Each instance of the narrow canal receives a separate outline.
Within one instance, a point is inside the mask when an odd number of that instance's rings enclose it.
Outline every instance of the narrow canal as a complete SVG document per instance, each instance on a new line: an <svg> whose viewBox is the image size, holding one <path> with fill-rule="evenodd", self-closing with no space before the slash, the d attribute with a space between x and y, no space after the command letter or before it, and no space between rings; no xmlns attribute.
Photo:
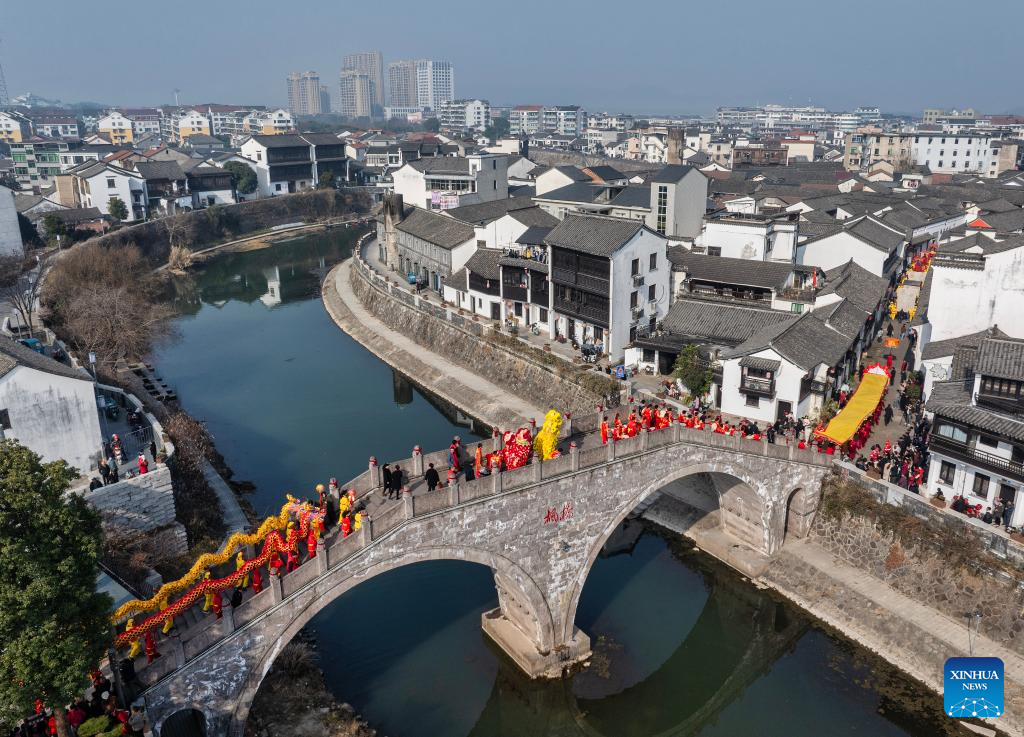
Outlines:
<svg viewBox="0 0 1024 737"><path fill-rule="evenodd" d="M470 563L434 562L405 567L366 582L325 608L312 622L328 681L338 699L349 702L382 734L391 737L635 736L664 735L818 737L822 735L943 736L953 723L941 715L941 701L871 655L818 627L797 609L757 589L671 535L644 528L595 563L579 606L577 623L596 642L592 667L571 679L553 683L530 683L497 656L480 631L480 613L497 605L490 571ZM407 458L413 446L442 447L455 435L476 437L454 412L433 402L335 327L319 301L318 286L329 267L347 255L355 234L345 231L298 238L265 250L218 256L179 289L179 341L155 355L156 365L193 415L206 422L236 476L257 484L250 500L262 515L278 509L287 490L303 494L334 475L342 482L365 469L370 454L384 459Z"/></svg>

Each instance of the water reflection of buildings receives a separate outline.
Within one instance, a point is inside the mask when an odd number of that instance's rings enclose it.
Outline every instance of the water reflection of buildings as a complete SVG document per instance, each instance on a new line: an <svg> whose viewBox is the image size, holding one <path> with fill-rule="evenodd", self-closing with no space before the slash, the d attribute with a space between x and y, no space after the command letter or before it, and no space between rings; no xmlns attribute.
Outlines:
<svg viewBox="0 0 1024 737"><path fill-rule="evenodd" d="M281 278L279 266L275 265L271 267L263 268L262 271L267 284L267 291L259 298L262 303L269 308L279 305L282 301L281 292Z"/></svg>

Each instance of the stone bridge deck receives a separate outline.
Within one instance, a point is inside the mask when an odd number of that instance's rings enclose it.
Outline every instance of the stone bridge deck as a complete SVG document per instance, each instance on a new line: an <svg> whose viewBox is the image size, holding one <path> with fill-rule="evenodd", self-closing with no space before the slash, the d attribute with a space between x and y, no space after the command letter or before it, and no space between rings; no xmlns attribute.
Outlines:
<svg viewBox="0 0 1024 737"><path fill-rule="evenodd" d="M718 485L722 525L742 541L766 554L775 553L787 532L803 535L816 508L819 482L833 457L800 449L690 429L675 422L672 427L603 446L595 433L577 434L559 458L450 485L428 494L422 485L422 471L431 461L442 473L447 466L447 451L418 455L399 463L411 476L412 493L389 503L370 493L379 487L379 470L374 465L348 483L368 505L369 515L361 530L343 539L335 528L324 537L317 556L281 578L267 576L268 586L259 594L249 595L237 609L225 606L220 621L209 614L188 626L180 621L178 635L158 640L162 656L149 666L140 657L136 670L154 726L185 705L205 704L210 734L240 734L253 695L277 653L322 607L363 580L401 565L432 559L460 559L488 565L494 571L500 608L485 615L484 629L530 675L557 675L565 665L589 655L589 639L574 626L576 604L590 566L613 529L642 501L674 480L693 473L732 479Z"/></svg>

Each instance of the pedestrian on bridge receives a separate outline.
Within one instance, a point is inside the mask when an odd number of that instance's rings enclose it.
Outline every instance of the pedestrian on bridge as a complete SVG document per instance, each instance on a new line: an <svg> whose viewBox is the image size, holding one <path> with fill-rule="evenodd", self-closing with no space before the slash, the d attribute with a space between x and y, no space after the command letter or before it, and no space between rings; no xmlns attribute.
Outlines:
<svg viewBox="0 0 1024 737"><path fill-rule="evenodd" d="M439 475L433 463L429 463L428 468L424 475L424 478L428 487L428 491L434 491L439 486L440 480Z"/></svg>
<svg viewBox="0 0 1024 737"><path fill-rule="evenodd" d="M381 473L382 477L382 492L385 497L389 497L391 488L392 472L388 463L384 463Z"/></svg>
<svg viewBox="0 0 1024 737"><path fill-rule="evenodd" d="M394 470L392 471L391 484L391 488L395 499L399 499L402 492L404 481L403 471L400 466L396 464Z"/></svg>

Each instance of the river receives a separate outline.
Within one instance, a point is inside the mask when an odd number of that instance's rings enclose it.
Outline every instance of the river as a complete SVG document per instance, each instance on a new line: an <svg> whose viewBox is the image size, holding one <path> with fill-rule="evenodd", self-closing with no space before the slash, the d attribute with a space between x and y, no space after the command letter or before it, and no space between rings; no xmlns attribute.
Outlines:
<svg viewBox="0 0 1024 737"><path fill-rule="evenodd" d="M350 703L382 734L391 737L635 736L662 735L817 737L821 735L926 736L943 735L952 722L941 715L941 700L873 656L818 626L798 609L759 590L675 536L645 527L594 564L580 603L576 623L593 638L595 653L591 668L561 682L529 682L497 655L480 630L480 613L497 605L490 571L463 561L419 563L369 580L329 605L312 622L328 684L339 699ZM189 412L206 423L236 477L257 485L249 499L261 515L278 510L286 490L305 495L334 475L342 482L364 470L371 454L382 459L407 458L413 446L444 447L456 433L466 439L477 437L458 414L430 399L335 327L317 297L320 281L331 265L347 254L355 235L351 230L297 238L260 251L223 254L203 265L179 290L178 341L157 351L153 361Z"/></svg>

